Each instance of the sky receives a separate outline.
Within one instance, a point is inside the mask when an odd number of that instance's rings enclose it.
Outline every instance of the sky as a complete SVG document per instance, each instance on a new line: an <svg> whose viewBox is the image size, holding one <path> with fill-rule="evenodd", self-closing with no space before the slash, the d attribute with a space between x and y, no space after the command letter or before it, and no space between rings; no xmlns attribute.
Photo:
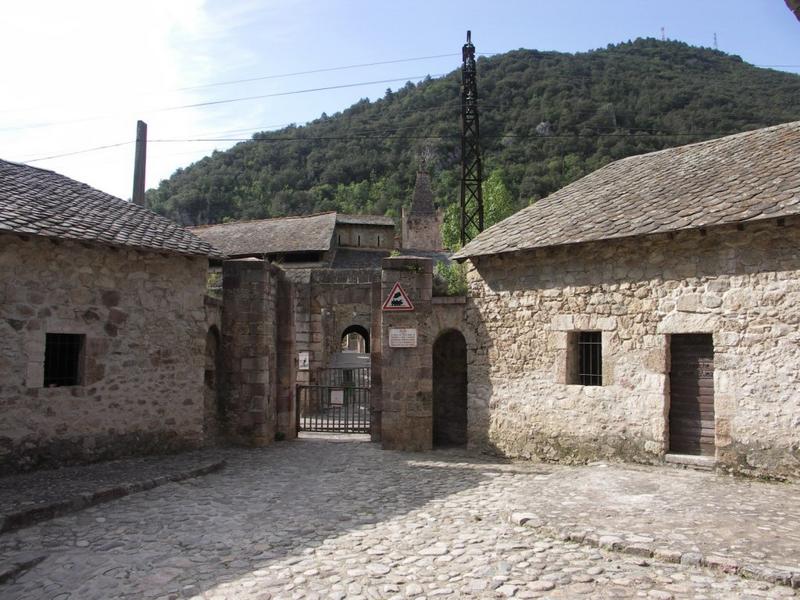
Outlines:
<svg viewBox="0 0 800 600"><path fill-rule="evenodd" d="M403 0L91 0L30 0L4 3L0 9L0 55L4 56L0 113L0 158L53 170L125 199L131 197L136 120L148 122L147 187L154 187L166 177L217 149L222 150L257 132L305 122L345 109L361 98L381 98L387 88L460 69L460 50L469 28L478 53L498 53L520 48L581 52L641 37L667 38L713 48L715 33L719 50L740 56L747 62L800 74L800 25L782 0L487 0Z"/></svg>

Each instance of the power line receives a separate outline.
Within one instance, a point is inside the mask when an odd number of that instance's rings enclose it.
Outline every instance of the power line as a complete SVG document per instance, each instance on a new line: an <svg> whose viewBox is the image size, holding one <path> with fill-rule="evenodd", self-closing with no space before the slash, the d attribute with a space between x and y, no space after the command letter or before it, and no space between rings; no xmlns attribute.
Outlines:
<svg viewBox="0 0 800 600"><path fill-rule="evenodd" d="M297 72L273 75L269 75L212 83L186 87L176 89L176 91L187 91L212 87L244 83L312 74L345 70L374 66L402 63L448 57L459 56L454 53L442 54L410 58L358 64L335 67L323 68Z"/></svg>
<svg viewBox="0 0 800 600"><path fill-rule="evenodd" d="M111 144L75 151L53 155L21 161L25 163L30 163L42 161L87 153L129 145L135 143L135 140Z"/></svg>
<svg viewBox="0 0 800 600"><path fill-rule="evenodd" d="M373 85L403 81L409 81L421 79L439 77L444 76L441 74L434 75L424 75L356 83L305 89L285 92L280 92L213 101L170 107L154 110L149 112L161 112L191 108L196 108L252 100L314 92L348 88L369 85Z"/></svg>
<svg viewBox="0 0 800 600"><path fill-rule="evenodd" d="M429 77L436 78L443 76L442 74L424 75L346 84L313 88L234 98L153 109L141 111L145 114L149 114L195 108L199 108L253 100L332 90L405 81L421 80ZM74 124L95 121L112 118L108 116L90 117L68 121L44 123L17 127L0 128L0 131L14 131L70 124Z"/></svg>

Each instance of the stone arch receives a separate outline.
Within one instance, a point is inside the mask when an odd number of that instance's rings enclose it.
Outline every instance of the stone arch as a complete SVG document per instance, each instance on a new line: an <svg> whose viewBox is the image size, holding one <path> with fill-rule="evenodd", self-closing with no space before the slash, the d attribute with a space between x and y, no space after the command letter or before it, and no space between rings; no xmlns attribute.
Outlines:
<svg viewBox="0 0 800 600"><path fill-rule="evenodd" d="M204 377L204 431L206 443L211 444L218 442L224 433L225 409L220 385L221 365L221 338L219 330L216 325L212 325L208 330L206 335Z"/></svg>
<svg viewBox="0 0 800 600"><path fill-rule="evenodd" d="M350 334L358 334L364 341L364 353L370 353L370 337L369 330L362 325L352 324L343 330L341 337L342 343Z"/></svg>
<svg viewBox="0 0 800 600"><path fill-rule="evenodd" d="M433 377L433 446L463 446L467 444L467 343L464 335L458 329L447 329L440 333L433 345L432 373Z"/></svg>

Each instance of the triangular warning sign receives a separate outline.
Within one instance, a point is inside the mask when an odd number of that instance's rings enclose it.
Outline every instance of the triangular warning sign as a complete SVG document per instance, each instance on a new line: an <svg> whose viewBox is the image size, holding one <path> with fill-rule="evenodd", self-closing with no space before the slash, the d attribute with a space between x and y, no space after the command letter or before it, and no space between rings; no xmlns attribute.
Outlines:
<svg viewBox="0 0 800 600"><path fill-rule="evenodd" d="M403 289L397 281L394 285L390 293L383 304L382 310L387 311L413 311L414 307L405 291Z"/></svg>

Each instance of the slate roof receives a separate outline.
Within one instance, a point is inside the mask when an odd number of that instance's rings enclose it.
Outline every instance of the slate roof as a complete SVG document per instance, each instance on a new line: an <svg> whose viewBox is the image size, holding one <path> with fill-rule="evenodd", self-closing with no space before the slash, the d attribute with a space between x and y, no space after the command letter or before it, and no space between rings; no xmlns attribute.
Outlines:
<svg viewBox="0 0 800 600"><path fill-rule="evenodd" d="M708 141L626 158L607 165L526 208L481 233L453 257L459 259L551 246L668 232L800 214L800 120Z"/></svg>
<svg viewBox="0 0 800 600"><path fill-rule="evenodd" d="M210 245L175 223L150 211L57 173L31 166L0 160L0 233L9 232L158 251L191 255L208 255L218 258L219 252Z"/></svg>
<svg viewBox="0 0 800 600"><path fill-rule="evenodd" d="M336 219L337 224L364 225L379 226L394 227L395 225L394 221L391 217L379 215L361 215L337 214Z"/></svg>
<svg viewBox="0 0 800 600"><path fill-rule="evenodd" d="M231 257L249 255L276 254L295 252L326 252L330 247L337 217L336 212L326 212L312 215L236 222L190 228L192 232Z"/></svg>

